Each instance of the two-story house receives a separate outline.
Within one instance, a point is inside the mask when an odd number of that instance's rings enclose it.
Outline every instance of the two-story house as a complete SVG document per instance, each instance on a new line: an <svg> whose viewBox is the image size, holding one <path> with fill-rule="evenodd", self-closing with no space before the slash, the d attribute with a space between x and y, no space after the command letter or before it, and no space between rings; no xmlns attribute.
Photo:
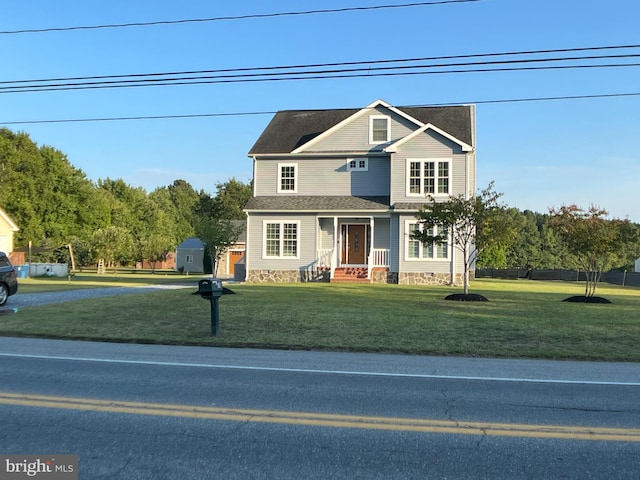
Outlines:
<svg viewBox="0 0 640 480"><path fill-rule="evenodd" d="M449 244L423 245L411 238L411 232L419 227L415 217L430 195L435 201L447 200L450 196L469 195L475 191L475 106L425 107L394 107L379 99L365 108L347 109L280 111L274 117L249 152L254 168L253 196L246 205L247 220L246 279L250 282L338 281L350 278L382 283L416 284L461 282L463 271L462 256Z"/></svg>

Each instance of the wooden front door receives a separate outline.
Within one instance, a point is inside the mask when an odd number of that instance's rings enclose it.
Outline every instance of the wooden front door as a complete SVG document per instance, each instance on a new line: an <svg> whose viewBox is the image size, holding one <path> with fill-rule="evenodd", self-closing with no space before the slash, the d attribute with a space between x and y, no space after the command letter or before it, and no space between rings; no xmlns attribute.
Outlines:
<svg viewBox="0 0 640 480"><path fill-rule="evenodd" d="M366 225L343 225L342 264L359 265L364 265L366 262L367 240L366 233Z"/></svg>

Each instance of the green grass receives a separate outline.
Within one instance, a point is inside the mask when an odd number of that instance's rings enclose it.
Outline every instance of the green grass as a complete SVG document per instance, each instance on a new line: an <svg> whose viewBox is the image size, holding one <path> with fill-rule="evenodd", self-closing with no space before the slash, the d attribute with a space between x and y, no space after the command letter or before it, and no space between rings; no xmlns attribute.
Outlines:
<svg viewBox="0 0 640 480"><path fill-rule="evenodd" d="M471 292L484 294L490 302L475 303L445 301L444 297L459 288L386 285L300 284L257 285L247 284L231 286L238 295L224 295L220 301L221 336L210 337L210 303L192 294L195 288L118 296L22 309L18 314L0 317L0 335L18 335L128 342L347 351L385 352L421 354L597 360L640 361L640 289L603 286L596 292L614 302L610 305L561 302L565 297L583 294L583 285L565 282L509 281L481 279L473 281ZM172 281L194 281L194 278L174 277ZM30 286L21 282L21 291L26 292ZM71 287L84 282L72 281ZM70 285L66 280L57 285Z"/></svg>

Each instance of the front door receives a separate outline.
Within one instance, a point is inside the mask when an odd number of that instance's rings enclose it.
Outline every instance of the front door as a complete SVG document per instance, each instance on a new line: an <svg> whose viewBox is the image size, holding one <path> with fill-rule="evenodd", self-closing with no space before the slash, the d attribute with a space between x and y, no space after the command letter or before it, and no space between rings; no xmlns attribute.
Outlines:
<svg viewBox="0 0 640 480"><path fill-rule="evenodd" d="M366 262L367 241L366 234L366 225L357 225L352 224L348 225L343 225L343 237L342 260L343 264L360 265L364 265Z"/></svg>

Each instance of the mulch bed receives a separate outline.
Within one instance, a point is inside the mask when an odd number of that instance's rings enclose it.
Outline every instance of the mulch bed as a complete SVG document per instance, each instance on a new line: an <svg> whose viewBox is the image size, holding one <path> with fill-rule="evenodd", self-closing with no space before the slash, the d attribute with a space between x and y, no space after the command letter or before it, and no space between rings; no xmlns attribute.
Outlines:
<svg viewBox="0 0 640 480"><path fill-rule="evenodd" d="M445 300L459 301L474 302L486 302L489 300L482 295L478 294L467 294L461 293L463 294L457 293L459 294L452 294L445 297Z"/></svg>
<svg viewBox="0 0 640 480"><path fill-rule="evenodd" d="M589 297L581 295L577 296L573 296L562 300L566 302L583 303L589 303L608 304L613 303L607 299L600 297L595 296Z"/></svg>

